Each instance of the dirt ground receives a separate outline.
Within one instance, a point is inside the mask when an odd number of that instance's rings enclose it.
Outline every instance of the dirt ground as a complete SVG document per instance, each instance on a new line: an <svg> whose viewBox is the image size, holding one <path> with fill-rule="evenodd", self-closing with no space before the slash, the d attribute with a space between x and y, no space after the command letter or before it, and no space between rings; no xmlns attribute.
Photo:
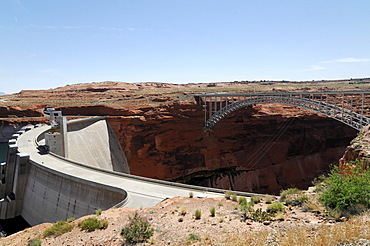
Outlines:
<svg viewBox="0 0 370 246"><path fill-rule="evenodd" d="M126 208L117 208L103 211L101 215L91 215L83 217L71 222L76 225L73 230L62 235L43 238L42 234L44 230L52 225L49 223L41 224L1 239L0 240L0 245L27 245L31 239L40 239L43 245L82 245L89 246L122 245L125 243L124 239L120 234L121 230L128 222L128 217L133 215L135 211L150 222L155 231L153 235L144 245L184 245L188 244L197 245L213 245L235 235L248 235L252 236L258 232L284 230L290 227L300 224L314 227L320 224L331 224L335 222L326 218L322 215L312 212L303 212L301 207L297 206L286 206L285 212L280 220L273 220L260 222L256 222L249 219L246 220L242 219L242 213L239 208L239 203L222 197L218 198L205 198L173 197L175 198L165 200L156 206L137 210ZM96 230L92 232L83 231L77 226L80 221L92 216L108 221L108 227L103 230ZM267 204L262 200L252 208L256 211L259 207L266 211ZM194 214L195 210L201 210L202 215L200 219L195 219ZM199 237L199 242L190 240L190 233ZM215 217L211 217L210 208L215 207ZM217 244L220 245L231 245L229 244ZM311 196L308 192L306 196Z"/></svg>

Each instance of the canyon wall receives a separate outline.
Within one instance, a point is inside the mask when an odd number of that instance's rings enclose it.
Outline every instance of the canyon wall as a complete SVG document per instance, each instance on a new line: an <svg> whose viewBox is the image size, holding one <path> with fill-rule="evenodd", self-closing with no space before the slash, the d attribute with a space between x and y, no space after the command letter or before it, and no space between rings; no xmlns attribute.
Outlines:
<svg viewBox="0 0 370 246"><path fill-rule="evenodd" d="M337 121L316 113L291 106L275 104L263 104L250 106L235 112L216 124L212 131L204 132L204 116L203 107L195 102L190 96L181 100L160 101L150 105L142 105L133 107L115 108L104 105L91 106L61 107L64 115L109 115L108 120L112 126L119 140L128 161L132 174L155 178L205 186L236 190L263 193L278 193L282 189L291 187L306 188L314 178L328 171L331 164L337 163L352 139L356 137L357 131ZM6 138L26 122L27 118L9 119L2 122L2 137ZM34 121L47 121L47 118L33 118Z"/></svg>
<svg viewBox="0 0 370 246"><path fill-rule="evenodd" d="M279 193L279 191L290 187L305 188L309 186L314 178L328 171L331 164L335 164L343 154L347 146L356 135L357 131L339 122L313 112L285 105L274 104L254 105L237 111L221 121L210 132L204 132L204 114L202 107L190 101L186 101L152 109L141 112L135 117L109 117L109 121L117 135L127 158L132 174L148 177L226 189L264 193Z"/></svg>

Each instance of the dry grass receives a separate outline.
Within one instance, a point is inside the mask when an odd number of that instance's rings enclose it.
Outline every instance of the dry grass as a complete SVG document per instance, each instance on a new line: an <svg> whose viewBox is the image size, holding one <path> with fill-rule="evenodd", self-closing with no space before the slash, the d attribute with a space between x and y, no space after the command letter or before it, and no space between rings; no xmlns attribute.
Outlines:
<svg viewBox="0 0 370 246"><path fill-rule="evenodd" d="M248 245L270 245L289 246L293 245L298 246L318 246L337 245L340 243L349 243L357 242L361 239L370 240L370 224L368 215L359 218L350 220L342 223L338 223L330 225L322 225L315 227L311 225L304 225L300 224L294 225L286 230L282 230L275 232L271 232L264 231L249 235L243 234L235 234L218 243L223 243L226 245L233 245L237 246Z"/></svg>

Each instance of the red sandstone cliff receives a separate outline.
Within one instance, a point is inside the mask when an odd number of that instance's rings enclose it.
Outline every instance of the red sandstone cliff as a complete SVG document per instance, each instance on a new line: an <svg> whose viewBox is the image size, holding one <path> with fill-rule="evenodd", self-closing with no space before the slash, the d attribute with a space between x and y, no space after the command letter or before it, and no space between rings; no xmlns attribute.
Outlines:
<svg viewBox="0 0 370 246"><path fill-rule="evenodd" d="M205 92L206 88L221 91L226 89L244 91L259 89L264 90L291 90L297 83L252 83L246 82L178 85L159 83L147 83L137 84L106 82L74 85L41 91L25 91L12 95L0 96L0 117L11 115L32 117L41 115L44 107L53 107L63 111L63 115L111 115L108 119L119 139L133 174L162 179L230 189L259 192L277 192L282 189L293 186L304 188L311 184L313 178L329 169L329 165L336 162L342 155L347 145L356 135L356 131L334 120L298 108L281 105L256 105L241 109L219 122L211 132L203 132L204 118L203 107L197 104L195 100L184 94L200 89ZM335 84L325 83L308 83L304 90L321 88L330 89L335 88Z"/></svg>
<svg viewBox="0 0 370 246"><path fill-rule="evenodd" d="M337 163L351 139L355 136L356 131L334 120L298 108L281 105L258 105L239 110L229 117L219 122L211 132L203 132L203 112L200 106L188 102L184 104L176 104L163 108L158 108L140 118L109 117L109 121L119 138L133 174L149 177L228 189L266 193L270 192L277 193L282 189L293 186L300 188L309 186L312 180L320 174L327 172L331 164Z"/></svg>

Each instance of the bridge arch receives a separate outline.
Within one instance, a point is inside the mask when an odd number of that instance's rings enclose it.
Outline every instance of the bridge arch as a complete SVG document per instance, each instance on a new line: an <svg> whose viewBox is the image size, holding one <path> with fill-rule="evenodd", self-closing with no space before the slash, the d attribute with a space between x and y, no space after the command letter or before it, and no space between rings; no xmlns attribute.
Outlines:
<svg viewBox="0 0 370 246"><path fill-rule="evenodd" d="M265 94L255 95L247 98L236 100L232 99L232 103L227 103L224 105L220 102L220 109L216 110L209 109L209 116L207 120L207 113L205 112L205 130L210 130L221 120L231 113L249 105L269 103L276 103L289 105L311 110L337 120L357 130L361 129L365 126L370 124L370 119L362 114L355 112L352 108L352 100L350 109L344 107L344 93L343 98L342 107L332 103L328 103L328 100L324 101L308 97L297 96L293 96L290 94L270 94ZM214 102L220 101L221 102L223 95L214 95ZM362 112L364 105L364 96L362 96ZM212 100L208 105L212 108ZM203 104L206 111L207 104ZM237 98L241 98L239 94Z"/></svg>

